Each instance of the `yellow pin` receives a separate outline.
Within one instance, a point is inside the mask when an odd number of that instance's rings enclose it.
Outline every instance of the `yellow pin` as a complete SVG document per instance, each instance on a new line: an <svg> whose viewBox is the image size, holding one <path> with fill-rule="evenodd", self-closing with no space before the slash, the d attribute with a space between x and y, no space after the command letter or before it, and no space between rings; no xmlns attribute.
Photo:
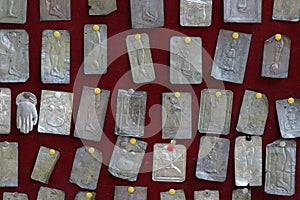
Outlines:
<svg viewBox="0 0 300 200"><path fill-rule="evenodd" d="M218 98L220 98L222 95L223 94L219 91L215 93L215 96Z"/></svg>
<svg viewBox="0 0 300 200"><path fill-rule="evenodd" d="M131 138L130 140L130 144L132 144L132 145L136 144L136 139L135 138Z"/></svg>
<svg viewBox="0 0 300 200"><path fill-rule="evenodd" d="M180 92L175 92L174 95L176 98L180 98L181 95Z"/></svg>
<svg viewBox="0 0 300 200"><path fill-rule="evenodd" d="M234 39L238 39L239 37L239 33L235 32L232 34L232 38Z"/></svg>
<svg viewBox="0 0 300 200"><path fill-rule="evenodd" d="M60 33L59 31L55 31L53 34L53 35L55 38L59 38L61 34Z"/></svg>
<svg viewBox="0 0 300 200"><path fill-rule="evenodd" d="M95 88L94 92L96 93L94 94L100 94L101 93L101 89L99 88Z"/></svg>
<svg viewBox="0 0 300 200"><path fill-rule="evenodd" d="M261 99L262 98L262 94L260 93L256 93L256 97L257 99Z"/></svg>
<svg viewBox="0 0 300 200"><path fill-rule="evenodd" d="M135 191L134 187L130 186L129 188L128 186L128 190L127 188L128 193L133 193Z"/></svg>
<svg viewBox="0 0 300 200"><path fill-rule="evenodd" d="M170 195L175 195L176 193L177 192L173 189L170 189L169 192Z"/></svg>
<svg viewBox="0 0 300 200"><path fill-rule="evenodd" d="M282 35L280 34L276 34L275 36L275 40L278 41L280 41L282 39Z"/></svg>
<svg viewBox="0 0 300 200"><path fill-rule="evenodd" d="M294 98L290 97L288 100L288 102L289 104L293 104L295 102Z"/></svg>
<svg viewBox="0 0 300 200"><path fill-rule="evenodd" d="M140 34L136 34L135 37L136 40L140 40L141 39L141 35Z"/></svg>
<svg viewBox="0 0 300 200"><path fill-rule="evenodd" d="M53 155L57 152L53 149L50 149L49 152L50 155Z"/></svg>
<svg viewBox="0 0 300 200"><path fill-rule="evenodd" d="M94 31L98 31L100 28L100 26L98 25L93 25L93 29Z"/></svg>
<svg viewBox="0 0 300 200"><path fill-rule="evenodd" d="M189 37L185 37L184 41L186 44L190 44L191 42L191 38Z"/></svg>
<svg viewBox="0 0 300 200"><path fill-rule="evenodd" d="M91 147L87 150L91 153L94 153L95 151L96 150L92 147Z"/></svg>
<svg viewBox="0 0 300 200"><path fill-rule="evenodd" d="M94 195L90 192L88 192L87 191L86 196L87 199L91 199L93 196Z"/></svg>

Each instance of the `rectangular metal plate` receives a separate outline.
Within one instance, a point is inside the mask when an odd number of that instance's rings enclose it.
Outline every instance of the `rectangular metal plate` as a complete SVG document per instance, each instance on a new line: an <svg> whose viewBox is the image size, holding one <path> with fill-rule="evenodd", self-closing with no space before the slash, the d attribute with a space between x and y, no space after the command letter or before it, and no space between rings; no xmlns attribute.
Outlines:
<svg viewBox="0 0 300 200"><path fill-rule="evenodd" d="M88 4L90 7L89 11L89 15L107 15L117 10L117 4L116 0L88 0Z"/></svg>
<svg viewBox="0 0 300 200"><path fill-rule="evenodd" d="M204 190L200 191L194 191L194 200L219 200L219 191L217 190Z"/></svg>
<svg viewBox="0 0 300 200"><path fill-rule="evenodd" d="M202 84L202 39L199 37L182 37L172 36L170 43L170 82L173 84Z"/></svg>
<svg viewBox="0 0 300 200"><path fill-rule="evenodd" d="M275 142L271 143L266 146L266 161L265 172L266 170L265 179L265 187L264 189L266 193L271 194L287 196L291 196L295 194L295 176L296 168L295 170L296 164L296 142L292 140L276 140Z"/></svg>
<svg viewBox="0 0 300 200"><path fill-rule="evenodd" d="M262 138L258 136L240 136L236 138L234 154L235 168L235 182L236 186L262 186Z"/></svg>
<svg viewBox="0 0 300 200"><path fill-rule="evenodd" d="M44 30L42 36L42 40L41 63L41 77L42 83L47 84L70 84L70 36L69 31L65 30ZM58 37L53 36L57 34Z"/></svg>
<svg viewBox="0 0 300 200"><path fill-rule="evenodd" d="M76 195L74 200L87 200L87 199L91 200L95 200L96 198L96 193L94 192L78 192ZM91 198L87 198L87 193L91 193L92 195L92 197Z"/></svg>
<svg viewBox="0 0 300 200"><path fill-rule="evenodd" d="M180 24L181 26L202 27L207 27L211 25L212 15L212 0L181 0L180 3Z"/></svg>
<svg viewBox="0 0 300 200"><path fill-rule="evenodd" d="M64 191L52 188L45 187L41 186L38 193L37 200L65 200L65 193Z"/></svg>
<svg viewBox="0 0 300 200"><path fill-rule="evenodd" d="M196 170L196 177L200 179L219 182L223 182L226 180L227 172L228 161L230 146L230 141L227 139L215 137L207 136L203 136L200 140L200 145L198 155Z"/></svg>
<svg viewBox="0 0 300 200"><path fill-rule="evenodd" d="M251 190L249 190L246 188L242 189L239 189L233 190L232 195L232 200L251 200Z"/></svg>
<svg viewBox="0 0 300 200"><path fill-rule="evenodd" d="M130 63L133 82L137 84L150 82L155 80L155 74L150 47L149 38L147 34L145 33L141 33L143 34L129 35L126 38L126 42L128 53Z"/></svg>
<svg viewBox="0 0 300 200"><path fill-rule="evenodd" d="M164 0L130 0L131 10L131 18L132 28L149 28L160 27L164 26Z"/></svg>
<svg viewBox="0 0 300 200"><path fill-rule="evenodd" d="M299 14L300 6L300 1L298 0L288 0L290 1L282 0L274 0L273 13L272 18L273 20L290 21L295 22L299 21L299 17L300 13Z"/></svg>
<svg viewBox="0 0 300 200"><path fill-rule="evenodd" d="M133 193L129 193L128 190L128 186L115 186L114 193L114 200L147 200L147 187L134 187L134 191Z"/></svg>
<svg viewBox="0 0 300 200"><path fill-rule="evenodd" d="M246 134L253 135L263 135L268 115L269 110L269 106L267 96L263 94L262 94L261 98L256 98L257 92L252 91L248 90L245 90L245 91L242 104L239 115L238 123L236 129L238 131Z"/></svg>
<svg viewBox="0 0 300 200"><path fill-rule="evenodd" d="M291 42L290 38L284 35L281 35L281 40L277 41L274 36L266 40L264 43L263 61L262 68L261 76L263 77L276 78L287 78L288 76L289 65L290 55Z"/></svg>
<svg viewBox="0 0 300 200"><path fill-rule="evenodd" d="M174 195L170 195L169 192L170 191L164 192L160 192L160 200L186 200L185 194L184 190L175 190L175 194Z"/></svg>
<svg viewBox="0 0 300 200"><path fill-rule="evenodd" d="M199 116L198 129L200 133L223 134L227 135L229 133L230 129L231 114L232 110L233 92L229 90L206 89L201 91L200 109ZM217 93L222 95L219 97L217 97Z"/></svg>
<svg viewBox="0 0 300 200"><path fill-rule="evenodd" d="M143 91L134 91L130 89L129 91L119 89L118 92L117 101L116 120L115 129L114 131L116 135L140 137L144 135L144 128L146 108L147 93Z"/></svg>
<svg viewBox="0 0 300 200"><path fill-rule="evenodd" d="M81 98L77 114L76 122L75 126L74 137L95 141L100 141L103 133L104 123L110 95L110 91L101 89L100 94L95 94L95 88L84 86L82 92Z"/></svg>
<svg viewBox="0 0 300 200"><path fill-rule="evenodd" d="M0 0L0 7L2 8L0 12L0 23L9 23L24 24L26 23L27 9L27 0Z"/></svg>
<svg viewBox="0 0 300 200"><path fill-rule="evenodd" d="M82 146L84 147L79 148L76 150L76 154L74 159L71 173L70 178L70 182L75 184L81 188L91 190L95 190L97 187L99 177L102 163L103 159L102 153L96 149L92 147Z"/></svg>
<svg viewBox="0 0 300 200"><path fill-rule="evenodd" d="M12 193L8 192L4 192L3 195L3 200L28 200L28 195L24 193L20 193L16 192Z"/></svg>
<svg viewBox="0 0 300 200"><path fill-rule="evenodd" d="M148 143L140 140L136 140L136 143L132 144L130 142L130 138L126 137L119 136L115 145L114 150L111 157L108 170L113 176L130 181L136 181L143 159Z"/></svg>
<svg viewBox="0 0 300 200"><path fill-rule="evenodd" d="M60 157L60 153L59 151L55 151L54 155L50 154L50 149L46 147L41 146L38 153L34 167L32 172L31 177L33 180L38 181L44 183L48 183L49 178L50 178L55 166L57 162Z"/></svg>
<svg viewBox="0 0 300 200"><path fill-rule="evenodd" d="M67 20L71 20L71 5L70 0L40 0L40 20L43 21L48 21Z"/></svg>
<svg viewBox="0 0 300 200"><path fill-rule="evenodd" d="M8 88L0 88L0 134L9 134L11 130L11 90Z"/></svg>
<svg viewBox="0 0 300 200"><path fill-rule="evenodd" d="M107 25L103 24L86 24L84 27L84 74L105 74L107 71Z"/></svg>
<svg viewBox="0 0 300 200"><path fill-rule="evenodd" d="M162 126L163 124L162 133L162 139L191 139L192 137L192 115L191 111L192 111L191 101L192 101L190 93L180 93L180 97L178 98L175 97L175 93L163 93L162 106Z"/></svg>
<svg viewBox="0 0 300 200"><path fill-rule="evenodd" d="M64 92L58 91L42 90L40 108L40 114L38 128L38 133L44 133L64 135L70 135L70 130L72 114L73 100L73 93Z"/></svg>
<svg viewBox="0 0 300 200"><path fill-rule="evenodd" d="M238 33L238 37L239 38L235 39L231 36L236 32L224 30L220 30L217 44L215 52L213 65L212 67L211 76L219 80L231 82L241 84L243 83L244 77L248 56L252 34Z"/></svg>
<svg viewBox="0 0 300 200"><path fill-rule="evenodd" d="M18 187L18 143L14 142L1 142L0 145L0 187Z"/></svg>

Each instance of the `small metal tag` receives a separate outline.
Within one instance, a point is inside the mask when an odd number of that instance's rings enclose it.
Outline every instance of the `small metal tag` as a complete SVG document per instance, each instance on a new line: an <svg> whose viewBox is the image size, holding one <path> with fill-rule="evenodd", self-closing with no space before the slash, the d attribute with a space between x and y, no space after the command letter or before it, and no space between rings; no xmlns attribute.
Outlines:
<svg viewBox="0 0 300 200"><path fill-rule="evenodd" d="M164 0L130 0L131 10L131 16L132 28L149 28L160 27L164 26Z"/></svg>
<svg viewBox="0 0 300 200"><path fill-rule="evenodd" d="M0 88L0 134L9 134L11 131L11 90L8 88Z"/></svg>
<svg viewBox="0 0 300 200"><path fill-rule="evenodd" d="M170 191L164 192L160 192L160 200L186 200L185 194L184 190L175 190L175 191L174 195L172 192L170 195Z"/></svg>
<svg viewBox="0 0 300 200"><path fill-rule="evenodd" d="M96 193L94 192L78 192L76 195L74 200L95 200L96 198Z"/></svg>
<svg viewBox="0 0 300 200"><path fill-rule="evenodd" d="M239 115L238 123L236 129L238 131L246 134L253 135L263 135L268 115L269 110L269 106L267 96L263 94L248 90L245 90L245 91L241 108Z"/></svg>
<svg viewBox="0 0 300 200"><path fill-rule="evenodd" d="M194 200L219 200L219 191L217 190L204 190L200 191L194 191Z"/></svg>
<svg viewBox="0 0 300 200"><path fill-rule="evenodd" d="M235 83L242 84L244 79L244 77L248 56L250 45L252 35L250 34L241 33L224 30L220 30L217 43L211 75L213 77L216 79Z"/></svg>
<svg viewBox="0 0 300 200"><path fill-rule="evenodd" d="M266 170L265 179L265 187L264 189L266 193L271 194L287 196L291 196L295 194L295 182L296 160L296 142L293 140L276 140L275 142L271 143L266 146L266 161L265 172Z"/></svg>
<svg viewBox="0 0 300 200"><path fill-rule="evenodd" d="M50 178L55 166L57 162L60 157L60 152L53 149L50 149L46 147L41 146L38 153L34 167L32 172L31 177L33 180L38 181L44 183L48 183L49 178Z"/></svg>
<svg viewBox="0 0 300 200"><path fill-rule="evenodd" d="M0 145L0 187L18 187L18 143L14 142L1 142Z"/></svg>
<svg viewBox="0 0 300 200"><path fill-rule="evenodd" d="M27 9L27 0L0 0L1 9L0 14L0 23L9 23L24 24L26 23Z"/></svg>
<svg viewBox="0 0 300 200"><path fill-rule="evenodd" d="M127 35L126 42L128 53L131 69L132 74L133 82L137 84L150 82L155 80L155 74L150 47L149 38L147 34L146 33L142 33L142 34L131 35Z"/></svg>
<svg viewBox="0 0 300 200"><path fill-rule="evenodd" d="M215 137L207 136L203 136L200 140L200 145L198 155L196 170L196 177L200 179L219 182L223 182L226 180L227 172L228 161L230 146L230 141L227 139Z"/></svg>
<svg viewBox="0 0 300 200"><path fill-rule="evenodd" d="M3 200L28 200L28 195L24 193L20 193L16 192L12 193L8 192L4 192L3 195Z"/></svg>
<svg viewBox="0 0 300 200"><path fill-rule="evenodd" d="M99 177L102 163L103 159L102 153L96 149L92 147L83 146L83 147L77 149L75 157L73 163L70 179L70 182L75 184L81 188L91 190L95 190L97 187Z"/></svg>
<svg viewBox="0 0 300 200"><path fill-rule="evenodd" d="M291 41L289 37L279 34L277 34L265 41L264 46L263 60L261 76L263 77L276 78L288 78L288 74L290 55Z"/></svg>
<svg viewBox="0 0 300 200"><path fill-rule="evenodd" d="M42 83L47 84L70 84L70 36L69 31L65 30L43 30L42 40L41 63L41 75Z"/></svg>
<svg viewBox="0 0 300 200"><path fill-rule="evenodd" d="M115 186L114 195L114 200L147 200L147 187L137 187L119 186Z"/></svg>
<svg viewBox="0 0 300 200"><path fill-rule="evenodd" d="M199 37L182 37L172 36L170 44L170 82L173 84L202 84L202 39Z"/></svg>
<svg viewBox="0 0 300 200"><path fill-rule="evenodd" d="M70 130L72 113L73 101L73 93L57 91L42 90L40 109L40 118L38 126L38 133L44 133L64 135L70 135Z"/></svg>
<svg viewBox="0 0 300 200"><path fill-rule="evenodd" d="M273 13L272 18L273 20L290 21L295 22L299 21L299 15L300 15L299 11L300 5L300 1L298 0L287 0L289 1L283 0L274 0Z"/></svg>
<svg viewBox="0 0 300 200"><path fill-rule="evenodd" d="M104 123L110 95L110 91L101 89L84 86L83 89L79 106L75 126L74 137L95 141L100 141L102 136L103 132Z"/></svg>
<svg viewBox="0 0 300 200"><path fill-rule="evenodd" d="M199 116L198 129L200 133L223 134L227 135L230 130L230 125L232 108L233 96L233 92L229 90L206 89L201 91L200 109Z"/></svg>
<svg viewBox="0 0 300 200"><path fill-rule="evenodd" d="M132 89L127 90L129 91L119 89L118 94L117 101L116 122L114 131L116 135L129 136L138 137L142 137L144 134L144 128L146 108L147 93L143 91L135 91Z"/></svg>
<svg viewBox="0 0 300 200"><path fill-rule="evenodd" d="M86 24L84 27L84 74L105 74L107 71L107 25L103 24Z"/></svg>
<svg viewBox="0 0 300 200"><path fill-rule="evenodd" d="M37 200L65 200L65 193L64 191L52 188L45 187L41 186L38 193Z"/></svg>
<svg viewBox="0 0 300 200"><path fill-rule="evenodd" d="M248 188L242 188L244 189L239 189L233 190L232 195L232 200L251 200L251 190L246 189Z"/></svg>
<svg viewBox="0 0 300 200"><path fill-rule="evenodd" d="M40 20L43 21L50 21L67 20L71 20L71 5L70 0L40 0Z"/></svg>
<svg viewBox="0 0 300 200"><path fill-rule="evenodd" d="M107 15L117 10L117 4L116 0L88 0L88 4L90 7L89 11L89 15Z"/></svg>
<svg viewBox="0 0 300 200"><path fill-rule="evenodd" d="M125 137L119 136L115 145L113 153L110 161L108 170L113 176L130 181L136 181L143 159L148 143L143 141L132 138Z"/></svg>

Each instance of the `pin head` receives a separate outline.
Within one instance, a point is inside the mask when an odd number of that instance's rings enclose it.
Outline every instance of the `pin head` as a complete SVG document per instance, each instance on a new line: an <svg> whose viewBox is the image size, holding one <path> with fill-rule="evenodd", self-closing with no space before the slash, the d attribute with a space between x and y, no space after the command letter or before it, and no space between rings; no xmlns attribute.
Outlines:
<svg viewBox="0 0 300 200"><path fill-rule="evenodd" d="M248 189L246 188L245 188L242 190L244 194L247 194L248 193Z"/></svg>
<svg viewBox="0 0 300 200"><path fill-rule="evenodd" d="M286 145L287 144L283 141L282 140L279 144L280 147L285 147Z"/></svg>
<svg viewBox="0 0 300 200"><path fill-rule="evenodd" d="M233 33L232 34L232 38L234 39L238 39L239 37L239 33L235 32Z"/></svg>
<svg viewBox="0 0 300 200"><path fill-rule="evenodd" d="M136 40L140 40L141 39L141 35L140 34L136 34L135 37Z"/></svg>
<svg viewBox="0 0 300 200"><path fill-rule="evenodd" d="M170 189L169 192L170 195L175 195L176 193L177 192L173 189Z"/></svg>
<svg viewBox="0 0 300 200"><path fill-rule="evenodd" d="M128 190L127 188L128 193L133 193L135 191L134 187L130 186L129 188L128 186Z"/></svg>
<svg viewBox="0 0 300 200"><path fill-rule="evenodd" d="M55 38L59 38L61 34L60 33L59 31L55 31L53 34L53 35Z"/></svg>
<svg viewBox="0 0 300 200"><path fill-rule="evenodd" d="M290 97L288 100L289 105L290 104L293 104L295 100L293 99L295 98Z"/></svg>
<svg viewBox="0 0 300 200"><path fill-rule="evenodd" d="M167 150L170 152L174 151L174 146L172 145L168 145Z"/></svg>
<svg viewBox="0 0 300 200"><path fill-rule="evenodd" d="M57 152L53 149L50 149L49 152L50 155L53 155Z"/></svg>
<svg viewBox="0 0 300 200"><path fill-rule="evenodd" d="M94 153L95 151L96 150L92 147L91 147L87 150L91 153Z"/></svg>
<svg viewBox="0 0 300 200"><path fill-rule="evenodd" d="M180 92L175 92L174 95L175 96L173 97L180 98L181 95Z"/></svg>
<svg viewBox="0 0 300 200"><path fill-rule="evenodd" d="M99 25L93 25L93 29L94 31L98 31L100 29Z"/></svg>
<svg viewBox="0 0 300 200"><path fill-rule="evenodd" d="M87 199L91 199L93 196L94 195L90 192L88 192L87 191L86 196Z"/></svg>
<svg viewBox="0 0 300 200"><path fill-rule="evenodd" d="M190 44L191 42L191 38L189 37L185 37L184 41L186 44Z"/></svg>
<svg viewBox="0 0 300 200"><path fill-rule="evenodd" d="M135 91L133 89L129 89L128 92L128 94L132 95Z"/></svg>
<svg viewBox="0 0 300 200"><path fill-rule="evenodd" d="M130 144L132 144L132 145L136 144L136 139L135 138L131 138L130 140Z"/></svg>
<svg viewBox="0 0 300 200"><path fill-rule="evenodd" d="M282 39L282 35L280 34L276 34L275 36L275 40L278 41L280 41Z"/></svg>
<svg viewBox="0 0 300 200"><path fill-rule="evenodd" d="M256 97L257 99L261 99L262 98L262 94L260 93L256 93Z"/></svg>
<svg viewBox="0 0 300 200"><path fill-rule="evenodd" d="M100 94L101 93L101 89L99 88L95 88L94 90L95 94Z"/></svg>
<svg viewBox="0 0 300 200"><path fill-rule="evenodd" d="M220 98L222 95L223 94L219 91L215 93L215 96L218 98Z"/></svg>

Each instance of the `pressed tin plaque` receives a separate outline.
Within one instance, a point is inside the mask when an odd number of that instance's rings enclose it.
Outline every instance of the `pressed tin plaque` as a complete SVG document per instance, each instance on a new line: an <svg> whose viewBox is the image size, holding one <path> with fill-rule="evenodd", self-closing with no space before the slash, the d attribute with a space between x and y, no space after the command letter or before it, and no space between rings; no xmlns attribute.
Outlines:
<svg viewBox="0 0 300 200"><path fill-rule="evenodd" d="M69 0L40 0L40 20L43 21L48 21L67 20L71 20L71 1Z"/></svg>
<svg viewBox="0 0 300 200"><path fill-rule="evenodd" d="M28 200L28 195L24 193L13 192L13 193L8 192L4 192L3 195L3 200Z"/></svg>
<svg viewBox="0 0 300 200"><path fill-rule="evenodd" d="M290 21L295 22L299 21L299 16L300 14L299 10L300 6L300 1L298 0L274 0L273 13L272 18L273 20Z"/></svg>
<svg viewBox="0 0 300 200"><path fill-rule="evenodd" d="M64 191L52 188L45 187L41 186L38 193L37 200L65 200L65 193Z"/></svg>
<svg viewBox="0 0 300 200"><path fill-rule="evenodd" d="M0 145L0 187L18 187L18 143L16 142L1 142Z"/></svg>
<svg viewBox="0 0 300 200"><path fill-rule="evenodd" d="M24 24L26 23L27 9L27 0L0 0L0 8L1 6L0 15L0 23L7 23Z"/></svg>
<svg viewBox="0 0 300 200"><path fill-rule="evenodd" d="M115 0L88 0L88 4L90 7L89 11L89 15L107 15L117 10L117 1Z"/></svg>
<svg viewBox="0 0 300 200"><path fill-rule="evenodd" d="M219 200L219 191L215 190L211 190L205 189L207 190L198 191L194 191L194 200Z"/></svg>
<svg viewBox="0 0 300 200"><path fill-rule="evenodd" d="M114 200L147 200L147 187L143 187L137 186L138 187L128 186L115 186L114 195Z"/></svg>
<svg viewBox="0 0 300 200"><path fill-rule="evenodd" d="M8 88L0 88L0 134L9 134L11 130L11 90Z"/></svg>

